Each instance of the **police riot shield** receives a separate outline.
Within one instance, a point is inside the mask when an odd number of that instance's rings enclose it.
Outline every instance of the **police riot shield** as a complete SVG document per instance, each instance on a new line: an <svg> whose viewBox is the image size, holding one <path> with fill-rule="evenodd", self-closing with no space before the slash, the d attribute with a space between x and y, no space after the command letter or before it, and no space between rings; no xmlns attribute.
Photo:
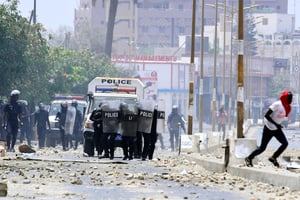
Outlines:
<svg viewBox="0 0 300 200"><path fill-rule="evenodd" d="M157 110L157 125L156 129L157 133L165 133L165 101L163 100L158 100L158 101L155 107Z"/></svg>
<svg viewBox="0 0 300 200"><path fill-rule="evenodd" d="M150 133L151 131L151 127L153 119L154 106L154 102L152 101L146 100L142 100L139 105L138 122L138 130L139 132Z"/></svg>
<svg viewBox="0 0 300 200"><path fill-rule="evenodd" d="M72 135L73 133L74 125L75 123L76 111L75 107L72 106L68 106L67 111L65 125L65 134L68 135Z"/></svg>
<svg viewBox="0 0 300 200"><path fill-rule="evenodd" d="M104 133L118 133L119 129L119 123L120 107L120 103L117 101L108 101L110 102L105 102L101 105L102 113L103 132Z"/></svg>
<svg viewBox="0 0 300 200"><path fill-rule="evenodd" d="M120 120L121 126L121 135L126 136L135 137L136 135L138 121L138 108L137 104L131 104L121 103L121 116Z"/></svg>

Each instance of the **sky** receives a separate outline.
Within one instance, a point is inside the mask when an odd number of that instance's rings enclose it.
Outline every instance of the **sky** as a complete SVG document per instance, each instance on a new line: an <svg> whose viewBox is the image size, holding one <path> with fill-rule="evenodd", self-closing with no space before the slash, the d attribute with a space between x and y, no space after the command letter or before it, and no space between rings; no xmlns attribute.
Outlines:
<svg viewBox="0 0 300 200"><path fill-rule="evenodd" d="M73 27L74 13L75 8L78 8L80 0L36 0L37 12L37 22L44 24L45 28L51 31L58 31L59 27L64 26ZM300 0L288 0L289 14L293 14L296 13L296 28L300 26ZM29 19L30 17L31 10L33 10L34 0L20 0L19 9L23 16ZM1 3L5 2L5 0L0 0Z"/></svg>
<svg viewBox="0 0 300 200"><path fill-rule="evenodd" d="M51 31L56 31L60 28L58 27L64 26L73 27L74 13L75 8L78 8L80 0L36 0L37 20L38 23L42 23L45 27L47 29ZM21 13L21 15L29 19L34 6L34 0L19 0L19 9ZM5 2L5 0L0 0L1 3Z"/></svg>

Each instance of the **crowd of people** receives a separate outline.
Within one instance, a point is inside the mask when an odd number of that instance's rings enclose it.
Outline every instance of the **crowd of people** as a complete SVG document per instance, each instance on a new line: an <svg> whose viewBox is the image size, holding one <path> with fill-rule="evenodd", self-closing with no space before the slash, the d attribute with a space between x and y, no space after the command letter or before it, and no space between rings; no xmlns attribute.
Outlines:
<svg viewBox="0 0 300 200"><path fill-rule="evenodd" d="M2 121L1 140L6 140L6 151L11 152L15 152L15 147L18 137L21 144L26 142L28 146L32 147L33 133L32 127L36 127L36 134L38 142L38 148L42 150L45 146L45 144L47 133L51 134L50 130L49 114L44 103L40 102L37 111L31 112L28 108L28 102L25 100L19 100L20 92L19 90L14 90L10 92L10 97L7 103L2 103L1 108L1 117ZM73 113L75 120L73 125L72 132L64 132L65 122L63 119L64 111L58 113L57 118L59 120L62 145L64 150L67 150L68 144L75 149L77 149L80 140L82 127L83 117L81 113L77 108L77 104L76 100L74 100L71 107L73 107L75 112ZM68 136L72 135L72 137ZM73 145L73 141L75 142Z"/></svg>
<svg viewBox="0 0 300 200"><path fill-rule="evenodd" d="M93 111L90 118L94 123L94 133L92 136L92 143L82 144L90 147L83 147L95 149L99 158L114 158L114 151L117 146L123 149L124 160L130 160L134 158L145 160L147 159L152 160L156 143L159 139L162 149L165 148L162 136L163 132L159 130L157 125L160 120L165 120L165 112L158 110L157 105L152 109L146 109L139 105L135 105L123 103L119 104L117 110L112 110L108 102L100 104L98 108ZM32 146L33 135L32 126L36 127L37 144L39 149L44 149L47 135L51 133L49 118L49 114L44 103L39 103L37 111L31 112L28 108L28 102L25 100L19 100L20 94L20 90L13 90L7 103L3 104L1 113L3 136L1 139L6 141L6 150L9 152L14 152L17 139L19 138L21 144L27 142L27 145ZM85 140L82 133L83 127L83 115L77 108L77 101L73 100L71 106L65 102L61 103L61 110L56 114L56 119L59 123L61 145L64 151L72 148L77 149L80 142ZM173 106L172 111L167 119L167 125L170 135L170 145L172 151L178 150L180 133L180 127L186 134L185 122L179 111L177 106ZM121 132L118 128L121 127ZM92 152L89 156L94 154Z"/></svg>
<svg viewBox="0 0 300 200"><path fill-rule="evenodd" d="M142 105L121 103L119 107L112 108L108 103L103 102L99 104L98 108L94 110L90 116L90 120L94 121L94 133L93 142L88 142L89 145L94 145L97 152L97 156L100 158L107 158L114 159L114 155L115 147L118 146L122 147L123 151L123 160L142 159L143 162L148 159L152 160L158 138L161 143L161 148L165 148L162 137L162 129L161 131L158 124L165 121L165 115L164 111L160 110L156 104L153 108ZM169 129L171 149L172 151L177 150L179 146L180 128L182 128L186 134L185 122L182 116L179 112L177 106L174 106L171 113L168 117L167 121L167 125ZM118 124L121 128L120 134L122 137L121 144L116 144L116 139L118 136ZM85 152L92 157L94 155L93 151L90 152L90 146L85 146Z"/></svg>

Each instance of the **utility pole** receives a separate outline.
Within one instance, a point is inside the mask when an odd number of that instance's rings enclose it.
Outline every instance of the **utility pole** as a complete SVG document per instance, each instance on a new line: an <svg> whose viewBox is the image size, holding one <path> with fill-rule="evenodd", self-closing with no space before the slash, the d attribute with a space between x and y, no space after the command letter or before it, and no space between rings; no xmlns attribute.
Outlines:
<svg viewBox="0 0 300 200"><path fill-rule="evenodd" d="M194 76L194 58L195 34L196 8L196 0L193 0L192 22L191 44L191 50L190 63L190 67L189 71L190 75L189 80L189 96L188 103L189 101L188 110L188 135L192 135L193 123L193 116L192 118L194 108L193 110L194 99L193 101L194 95L194 80L193 82Z"/></svg>
<svg viewBox="0 0 300 200"><path fill-rule="evenodd" d="M244 138L243 131L244 111L244 68L243 64L244 36L244 8L244 0L239 0L238 11L238 33L239 49L238 56L238 67L237 88L237 138Z"/></svg>
<svg viewBox="0 0 300 200"><path fill-rule="evenodd" d="M34 11L33 16L33 24L36 24L36 0L34 0L34 8L33 13Z"/></svg>
<svg viewBox="0 0 300 200"><path fill-rule="evenodd" d="M200 67L199 74L200 75L199 80L199 132L202 132L203 130L203 73L204 75L203 67L204 43L204 0L202 0L201 17L201 50L200 48L201 53L200 57L201 57L200 63Z"/></svg>
<svg viewBox="0 0 300 200"><path fill-rule="evenodd" d="M227 9L226 0L224 0L224 8L223 25L223 69L222 86L222 100L221 105L224 106L224 110L225 108L225 75L226 63L225 61L226 53L225 49L226 50L226 20Z"/></svg>

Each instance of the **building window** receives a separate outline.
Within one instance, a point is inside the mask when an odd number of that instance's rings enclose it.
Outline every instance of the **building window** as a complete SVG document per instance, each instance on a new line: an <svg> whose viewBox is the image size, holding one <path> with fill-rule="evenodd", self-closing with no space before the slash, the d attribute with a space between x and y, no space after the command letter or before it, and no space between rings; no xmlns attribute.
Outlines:
<svg viewBox="0 0 300 200"><path fill-rule="evenodd" d="M142 32L147 33L148 31L148 26L142 26Z"/></svg>
<svg viewBox="0 0 300 200"><path fill-rule="evenodd" d="M262 25L268 25L268 18L263 18L262 21Z"/></svg>
<svg viewBox="0 0 300 200"><path fill-rule="evenodd" d="M165 33L165 26L159 26L159 32L161 33Z"/></svg>
<svg viewBox="0 0 300 200"><path fill-rule="evenodd" d="M181 27L178 27L178 32L180 33L184 33L185 32L185 28L183 26L179 26Z"/></svg>
<svg viewBox="0 0 300 200"><path fill-rule="evenodd" d="M181 11L183 11L184 7L182 4L179 4L178 6L178 10Z"/></svg>

